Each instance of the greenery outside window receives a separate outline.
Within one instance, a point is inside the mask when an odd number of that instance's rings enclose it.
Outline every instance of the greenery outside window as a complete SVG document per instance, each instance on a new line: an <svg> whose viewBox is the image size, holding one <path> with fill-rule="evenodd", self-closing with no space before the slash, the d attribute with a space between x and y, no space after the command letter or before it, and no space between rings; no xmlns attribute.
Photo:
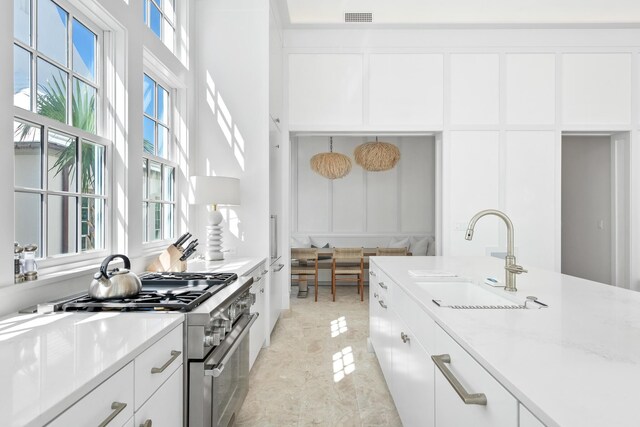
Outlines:
<svg viewBox="0 0 640 427"><path fill-rule="evenodd" d="M143 0L143 12L144 22L152 31L172 52L174 51L175 35L175 20L176 16L175 9L175 0Z"/></svg>
<svg viewBox="0 0 640 427"><path fill-rule="evenodd" d="M14 137L15 239L22 244L37 243L40 259L107 249L108 222L107 151L111 143L100 135L99 105L101 76L99 60L101 33L98 28L62 1L42 0L14 0Z"/></svg>
<svg viewBox="0 0 640 427"><path fill-rule="evenodd" d="M143 166L143 242L150 242L170 239L174 237L175 221L175 177L176 165L171 161L173 149L170 125L171 105L170 92L149 75L143 74Z"/></svg>

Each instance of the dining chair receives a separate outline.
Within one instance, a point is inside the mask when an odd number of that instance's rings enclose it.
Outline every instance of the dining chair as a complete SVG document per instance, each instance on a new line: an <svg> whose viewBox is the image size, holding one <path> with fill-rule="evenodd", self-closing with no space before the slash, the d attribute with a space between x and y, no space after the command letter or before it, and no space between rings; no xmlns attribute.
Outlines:
<svg viewBox="0 0 640 427"><path fill-rule="evenodd" d="M408 252L407 248L379 248L379 246L376 250L376 256L405 256L409 253Z"/></svg>
<svg viewBox="0 0 640 427"><path fill-rule="evenodd" d="M315 276L315 303L318 299L318 249L312 248L291 248L291 280L294 280L293 275L297 276L298 286L302 281L307 282L307 276L311 275Z"/></svg>
<svg viewBox="0 0 640 427"><path fill-rule="evenodd" d="M332 284L333 302L336 298L336 283L338 280L342 281L355 282L362 301L364 297L364 256L362 248L335 248L333 252L332 265Z"/></svg>

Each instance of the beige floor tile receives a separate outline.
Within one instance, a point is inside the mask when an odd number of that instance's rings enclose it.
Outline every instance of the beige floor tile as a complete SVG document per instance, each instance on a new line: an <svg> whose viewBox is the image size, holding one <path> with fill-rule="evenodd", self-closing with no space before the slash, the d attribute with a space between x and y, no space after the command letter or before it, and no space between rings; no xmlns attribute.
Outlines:
<svg viewBox="0 0 640 427"><path fill-rule="evenodd" d="M361 302L355 289L343 287L338 289L336 302L332 302L329 286L320 286L319 301L315 304L312 291L306 299L296 299L297 287L293 289L290 309L281 316L272 334L270 347L262 349L251 372L249 393L237 418L236 426L244 427L329 426L351 427L374 426L402 426L374 354L368 353L366 343L369 329L368 316L368 289L365 287L365 301Z"/></svg>

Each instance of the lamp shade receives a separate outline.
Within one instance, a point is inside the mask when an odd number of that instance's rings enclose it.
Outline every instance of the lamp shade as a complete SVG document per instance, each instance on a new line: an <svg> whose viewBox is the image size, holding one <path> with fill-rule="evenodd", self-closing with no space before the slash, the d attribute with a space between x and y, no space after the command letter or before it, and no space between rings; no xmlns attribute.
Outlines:
<svg viewBox="0 0 640 427"><path fill-rule="evenodd" d="M236 178L216 176L192 176L190 179L191 186L193 187L193 194L190 200L190 204L203 205L240 205L240 181Z"/></svg>

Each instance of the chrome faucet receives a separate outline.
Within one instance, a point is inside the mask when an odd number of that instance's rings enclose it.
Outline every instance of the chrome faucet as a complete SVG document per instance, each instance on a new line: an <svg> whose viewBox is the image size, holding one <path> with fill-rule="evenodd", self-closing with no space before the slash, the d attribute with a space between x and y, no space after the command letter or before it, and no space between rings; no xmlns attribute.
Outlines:
<svg viewBox="0 0 640 427"><path fill-rule="evenodd" d="M470 221L465 237L466 240L472 240L476 223L481 217L488 215L493 215L499 217L505 222L507 229L507 254L505 258L505 290L508 291L513 292L517 291L516 282L516 275L528 272L521 266L516 264L516 259L514 253L514 235L513 224L507 215L502 212L497 210L490 209L481 211L474 215Z"/></svg>

